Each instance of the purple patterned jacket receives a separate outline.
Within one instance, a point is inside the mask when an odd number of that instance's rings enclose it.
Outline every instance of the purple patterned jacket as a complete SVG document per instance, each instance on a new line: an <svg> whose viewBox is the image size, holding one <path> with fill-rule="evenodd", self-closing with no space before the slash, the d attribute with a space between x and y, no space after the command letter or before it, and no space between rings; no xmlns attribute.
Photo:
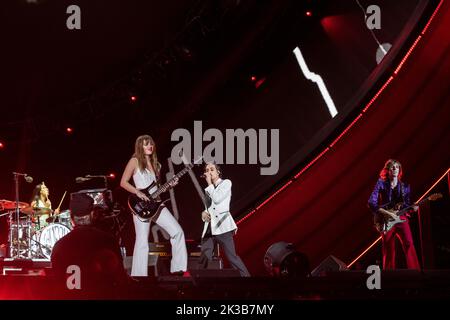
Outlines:
<svg viewBox="0 0 450 320"><path fill-rule="evenodd" d="M391 208L398 202L403 202L401 209L411 205L411 190L409 185L400 181L396 186L399 197L398 199L393 199L393 191L390 186L390 182L389 179L384 180L379 178L370 196L368 201L368 205L373 214L377 214L377 211L380 207Z"/></svg>

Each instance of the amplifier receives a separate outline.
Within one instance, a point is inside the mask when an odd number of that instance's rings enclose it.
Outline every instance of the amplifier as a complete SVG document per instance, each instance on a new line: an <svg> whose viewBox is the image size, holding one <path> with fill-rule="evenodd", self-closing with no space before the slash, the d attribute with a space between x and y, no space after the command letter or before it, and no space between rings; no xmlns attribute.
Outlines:
<svg viewBox="0 0 450 320"><path fill-rule="evenodd" d="M193 272L197 271L196 275L204 270L208 270L206 272L216 270L223 270L223 260L219 257L213 257L211 261L208 264L207 269L202 269L199 264L200 257L192 256L188 256L188 263L187 268L189 272ZM156 263L155 270L155 276L170 276L170 269L171 257L159 256Z"/></svg>
<svg viewBox="0 0 450 320"><path fill-rule="evenodd" d="M149 242L149 255L166 256L170 257L172 251L170 242ZM200 243L192 241L186 241L186 245L189 258L190 257L199 257L201 254L201 247Z"/></svg>
<svg viewBox="0 0 450 320"><path fill-rule="evenodd" d="M171 252L171 244L168 242L149 242L149 251L148 268L149 266L148 274L154 274L155 276L170 275L170 263L172 255ZM201 246L198 242L187 240L186 243L188 254L188 270L195 270L199 269L199 261L201 253ZM216 250L212 260L208 264L208 269L213 270L219 270L223 269L223 261L218 255ZM131 274L132 260L132 256L128 256L124 258L124 266L128 273Z"/></svg>
<svg viewBox="0 0 450 320"><path fill-rule="evenodd" d="M112 191L108 189L102 188L104 189L91 189L81 190L77 192L73 193L71 193L71 198L74 194L79 193L77 194L81 193L86 194L91 197L94 201L94 208L99 208L105 210L111 210L113 206L113 200Z"/></svg>

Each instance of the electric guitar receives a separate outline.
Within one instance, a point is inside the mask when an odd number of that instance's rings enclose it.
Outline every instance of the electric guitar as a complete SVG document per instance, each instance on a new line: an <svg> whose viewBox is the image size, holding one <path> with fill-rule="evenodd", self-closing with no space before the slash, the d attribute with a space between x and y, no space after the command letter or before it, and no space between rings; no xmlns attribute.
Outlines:
<svg viewBox="0 0 450 320"><path fill-rule="evenodd" d="M401 217L406 215L414 206L418 206L427 201L434 201L438 199L443 197L441 193L435 193L426 198L425 198L418 202L414 204L400 210L394 210L390 209L390 210L384 209L392 215L386 216L381 213L377 213L374 217L374 222L376 229L380 232L385 233L392 229L393 226L399 223L402 223L408 221L405 219L401 219Z"/></svg>
<svg viewBox="0 0 450 320"><path fill-rule="evenodd" d="M169 180L158 188L155 192L151 193L150 190L153 189L157 182L152 182L152 184L144 189L139 189L139 191L145 194L150 200L148 201L139 198L137 195L133 194L129 195L128 200L128 206L133 214L137 215L142 221L146 221L150 220L158 214L164 207L164 203L171 199L168 199L163 201L159 198L161 194L167 191L171 188L171 183L184 175L194 167L194 164L189 164ZM200 160L194 162L196 165Z"/></svg>

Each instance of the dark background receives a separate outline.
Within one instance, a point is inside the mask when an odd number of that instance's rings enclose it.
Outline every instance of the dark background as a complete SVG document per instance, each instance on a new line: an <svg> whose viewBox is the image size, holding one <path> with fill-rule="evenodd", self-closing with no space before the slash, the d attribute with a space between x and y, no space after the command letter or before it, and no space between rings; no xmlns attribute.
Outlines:
<svg viewBox="0 0 450 320"><path fill-rule="evenodd" d="M280 170L276 176L259 175L260 165L223 165L225 176L233 181L232 213L238 217L262 195L268 192L294 169L300 157L305 157L309 151L304 147L331 124L331 118L316 85L303 77L292 50L299 45L310 70L321 75L340 113L353 109L352 99L377 66L375 55L377 44L365 26L363 13L355 1L166 1L40 1L36 4L9 0L2 3L1 16L2 42L0 141L4 146L0 152L0 198L14 200L13 171L26 172L35 178L32 185L20 180L20 200L29 202L33 186L43 180L49 186L53 205L57 205L63 193L102 186L102 180L80 185L75 183L75 177L87 174L115 174L116 178L109 182L116 201L124 208L127 194L118 186L122 171L133 151L135 137L149 133L157 142L159 159L165 172L168 168L166 159L175 143L170 142L170 134L177 128L186 128L192 132L194 119L203 121L203 128L234 129L280 129ZM386 1L359 1L364 7L377 3L382 9L382 29L374 32L380 41L394 44L419 1ZM189 178L185 177L175 191L180 212L180 222L188 239L199 240L202 224L198 216L203 206ZM67 30L66 25L66 7L76 3L81 9L81 30ZM132 224L127 214L126 238L132 243ZM0 218L3 242L6 237L5 218ZM265 80L257 88L250 76ZM304 14L307 10L314 12L310 18ZM67 126L73 128L73 134L66 133ZM68 208L68 196L61 207ZM138 97L136 102L129 100L132 95Z"/></svg>

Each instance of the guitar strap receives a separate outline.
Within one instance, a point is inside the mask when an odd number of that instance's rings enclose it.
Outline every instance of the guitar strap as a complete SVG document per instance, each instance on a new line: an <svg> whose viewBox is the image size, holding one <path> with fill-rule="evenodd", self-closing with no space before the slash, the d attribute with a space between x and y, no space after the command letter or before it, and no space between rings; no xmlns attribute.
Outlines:
<svg viewBox="0 0 450 320"><path fill-rule="evenodd" d="M390 202L389 202L392 208L397 204L400 202L404 204L405 206L405 200L404 202L405 196L404 198L405 192L405 184L402 182L400 180L395 189L390 189L389 187L390 197ZM395 199L394 198L394 194L399 198Z"/></svg>

